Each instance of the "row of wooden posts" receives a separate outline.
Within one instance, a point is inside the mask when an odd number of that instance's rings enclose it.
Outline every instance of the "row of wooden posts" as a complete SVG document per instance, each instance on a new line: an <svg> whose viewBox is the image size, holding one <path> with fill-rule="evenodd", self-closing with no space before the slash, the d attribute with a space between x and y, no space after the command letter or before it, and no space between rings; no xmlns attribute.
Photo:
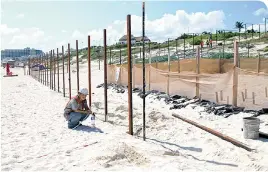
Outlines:
<svg viewBox="0 0 268 172"><path fill-rule="evenodd" d="M33 59L29 59L28 66L29 64L29 69L28 74L31 75L31 65L38 62L39 64L43 63L46 67L50 66L44 70L38 72L38 81L47 86L49 85L50 89L56 91L56 82L55 78L56 72L58 76L57 92L60 92L59 81L59 53L57 48L57 53L55 58L54 50L52 50L48 53L40 57ZM133 114L132 105L133 107L132 98L132 68L131 45L131 17L129 14L127 17L127 39L128 73L128 107L129 113L128 111L129 121L129 134L133 135ZM105 121L107 121L108 108L107 93L107 47L106 28L103 32L104 40L103 38L104 48L104 103L105 107L104 109ZM88 78L89 100L89 105L90 107L92 102L91 93L91 60L90 53L91 55L90 48L90 36L88 36ZM237 106L237 99L238 73L235 69L233 73L233 78L232 105ZM67 68L69 87L69 97L71 100L71 82L70 59L70 44L68 44L68 53ZM239 60L238 51L238 42L234 40L234 70L238 65ZM79 70L78 47L78 40L76 40L76 57L77 79L77 92L79 89ZM64 59L64 48L62 45L62 66L63 74L62 79L63 83L62 88L63 86L63 95L65 98L65 82ZM196 63L197 68L196 73L200 75L200 46L198 46L197 49ZM196 96L200 98L198 77L196 77L197 82L196 85ZM169 93L169 86L167 86L167 93ZM56 71L56 62L57 63L57 73ZM170 56L169 58L169 64L170 62ZM178 62L179 65L179 59ZM145 133L145 127L144 130Z"/></svg>
<svg viewBox="0 0 268 172"><path fill-rule="evenodd" d="M247 89L245 89L245 90L241 92L241 96L244 103L247 98L248 98L247 93ZM252 104L256 104L255 99L256 96L254 91L253 93L252 91ZM219 103L219 99L218 92L215 92L216 102ZM266 86L264 90L265 94L265 97L268 98L268 90ZM221 89L220 94L220 100L223 101L223 92ZM227 96L227 104L229 104L229 96ZM201 95L200 93L200 97L201 99Z"/></svg>
<svg viewBox="0 0 268 172"><path fill-rule="evenodd" d="M44 85L48 86L52 90L60 92L59 62L62 61L62 80L63 96L66 97L65 88L65 81L64 52L64 48L62 45L62 57L60 61L58 47L55 57L54 49L45 54L39 57L33 58L28 59L28 70L27 74L33 77ZM129 120L129 134L133 135L133 126L132 103L132 84L131 55L131 17L129 14L127 17L127 42L128 49L127 47L128 55L128 77L128 81L129 85L128 89ZM106 29L103 30L104 42L104 99L105 109L104 107L105 123L107 120L108 109L107 92L107 44ZM91 90L91 63L90 40L90 36L88 36L88 79L89 101L90 108L92 103ZM69 100L72 96L71 91L72 90L71 83L70 49L70 45L68 42L68 53L67 68L69 88ZM79 89L79 70L78 47L78 40L76 40L76 59L77 81L77 92ZM43 71L38 69L38 75L33 75L32 66L35 64L42 64L46 67ZM56 88L56 73L58 77L57 84L57 91Z"/></svg>
<svg viewBox="0 0 268 172"><path fill-rule="evenodd" d="M56 73L57 75L57 90L59 93L60 91L60 61L62 62L62 84L63 96L66 97L65 86L65 67L64 50L64 46L62 46L62 57L60 60L59 56L59 50L57 47L56 52L56 56L54 50L48 51L50 52L42 55L42 56L35 58L29 58L28 61L28 75L34 76L35 78L36 79L44 85L49 86L51 90L52 90L56 91ZM68 52L67 67L66 65L68 75L69 91L69 98L70 100L72 96L71 92L72 88L71 85L70 56L70 45L68 42ZM89 47L88 52L89 50L88 61L88 78L89 98L89 104L91 107L91 76L90 53L90 49ZM77 92L79 89L79 69L78 48L78 40L76 40L76 61L77 67L76 65L77 73ZM33 74L33 67L36 63L38 66L38 76L34 75ZM40 70L39 64L44 64L42 65L46 68ZM88 36L88 46L90 47L90 40L90 36Z"/></svg>

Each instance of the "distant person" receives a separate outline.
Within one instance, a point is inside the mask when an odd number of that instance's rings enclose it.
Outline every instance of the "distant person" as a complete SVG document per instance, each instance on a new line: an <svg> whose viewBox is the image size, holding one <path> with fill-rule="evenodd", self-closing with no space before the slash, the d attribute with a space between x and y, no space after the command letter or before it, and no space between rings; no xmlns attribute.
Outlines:
<svg viewBox="0 0 268 172"><path fill-rule="evenodd" d="M81 122L88 118L89 115L93 113L92 112L88 106L86 98L88 94L88 90L87 88L83 88L79 90L78 95L77 95L70 100L66 105L66 106L64 110L64 116L65 118L68 122L68 128L70 129L74 129L81 125ZM93 115L95 115L94 112Z"/></svg>
<svg viewBox="0 0 268 172"><path fill-rule="evenodd" d="M207 47L209 47L209 41L208 40L206 41Z"/></svg>
<svg viewBox="0 0 268 172"><path fill-rule="evenodd" d="M212 39L210 39L210 48L212 48Z"/></svg>
<svg viewBox="0 0 268 172"><path fill-rule="evenodd" d="M4 65L4 68L6 68L6 75L10 75L10 66L8 62L5 67Z"/></svg>
<svg viewBox="0 0 268 172"><path fill-rule="evenodd" d="M204 42L202 40L201 42L200 45L201 43L201 48L203 48L204 44Z"/></svg>

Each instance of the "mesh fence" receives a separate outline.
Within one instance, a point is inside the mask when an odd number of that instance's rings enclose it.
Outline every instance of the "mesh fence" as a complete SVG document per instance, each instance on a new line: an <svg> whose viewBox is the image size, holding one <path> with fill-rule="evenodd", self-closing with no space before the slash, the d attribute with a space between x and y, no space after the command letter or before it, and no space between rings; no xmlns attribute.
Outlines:
<svg viewBox="0 0 268 172"><path fill-rule="evenodd" d="M165 92L171 95L177 94L191 98L199 96L203 99L222 104L232 104L233 96L233 79L234 75L233 58L227 59L212 59L200 58L200 74L196 74L196 60L192 58L193 59L185 59L174 61L170 63L170 71L168 71L168 63L166 62L158 63L158 66L154 63L150 64L146 64L146 90L156 90ZM238 86L237 97L238 101L236 105L244 107L247 109L258 109L268 107L267 87L268 89L268 75L267 71L268 67L268 59L259 59L260 63L259 74L256 69L258 59L254 58L240 58L240 67L235 68L238 74ZM128 85L128 71L126 65L108 65L108 82L124 85ZM132 69L133 81L133 87L142 88L142 64L135 64Z"/></svg>

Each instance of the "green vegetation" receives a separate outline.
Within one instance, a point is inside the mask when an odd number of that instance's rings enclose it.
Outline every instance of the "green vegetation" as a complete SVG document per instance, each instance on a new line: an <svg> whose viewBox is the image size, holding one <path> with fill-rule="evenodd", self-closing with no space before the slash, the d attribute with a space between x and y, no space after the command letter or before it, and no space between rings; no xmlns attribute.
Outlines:
<svg viewBox="0 0 268 172"><path fill-rule="evenodd" d="M222 30L217 30L216 33L212 33L205 31L199 34L189 34L185 33L175 39L169 39L162 43L152 42L148 44L148 42L145 46L147 52L150 50L165 49L163 48L173 47L171 48L182 46L185 42L185 44L196 45L200 45L202 41L206 44L206 41L211 38L215 41L215 40L220 41L231 41L235 37L243 37L252 38L252 34L254 37L259 36L261 37L258 39L252 39L248 41L244 41L240 43L240 46L247 47L248 43L252 44L260 42L268 43L268 34L265 35L254 30L246 30L246 33L244 33L245 24L243 22L237 21L234 26L239 31L237 32ZM127 45L115 44L107 47L107 59L116 57L123 56L127 56ZM91 46L91 60L99 59L103 59L103 46ZM233 53L226 53L228 52L222 53L223 52L214 53L210 52L208 58L223 58L228 59L233 58ZM139 56L142 45L132 45L132 54L137 54L138 58ZM152 62L159 61L157 62L167 61L167 56L159 56L157 57L152 57ZM82 56L81 59L87 59L87 50L85 49L79 51L79 56ZM76 56L76 51L72 50L70 55L72 57ZM226 47L232 48L234 46L226 43ZM268 52L268 46L263 49L263 51ZM143 62L139 58L136 63ZM178 58L172 55L171 60L174 58ZM68 56L65 56L66 61ZM148 60L145 61L148 62Z"/></svg>
<svg viewBox="0 0 268 172"><path fill-rule="evenodd" d="M267 45L264 49L264 52L268 52L268 47Z"/></svg>
<svg viewBox="0 0 268 172"><path fill-rule="evenodd" d="M221 53L210 53L211 57L209 58L216 59L220 59L218 58L227 59L232 59L233 57L233 53L226 53L225 51L224 55L221 51Z"/></svg>

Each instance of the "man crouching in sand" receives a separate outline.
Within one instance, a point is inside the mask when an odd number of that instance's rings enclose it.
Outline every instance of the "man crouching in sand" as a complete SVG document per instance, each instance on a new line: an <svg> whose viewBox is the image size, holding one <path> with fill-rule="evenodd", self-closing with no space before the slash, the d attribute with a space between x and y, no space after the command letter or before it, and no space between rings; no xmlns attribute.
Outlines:
<svg viewBox="0 0 268 172"><path fill-rule="evenodd" d="M86 98L88 94L88 92L87 88L83 88L79 90L78 95L72 98L71 99L67 104L64 110L64 116L65 118L68 122L68 128L70 129L74 129L81 125L81 122L88 118L89 114L92 114L92 112L88 107Z"/></svg>

